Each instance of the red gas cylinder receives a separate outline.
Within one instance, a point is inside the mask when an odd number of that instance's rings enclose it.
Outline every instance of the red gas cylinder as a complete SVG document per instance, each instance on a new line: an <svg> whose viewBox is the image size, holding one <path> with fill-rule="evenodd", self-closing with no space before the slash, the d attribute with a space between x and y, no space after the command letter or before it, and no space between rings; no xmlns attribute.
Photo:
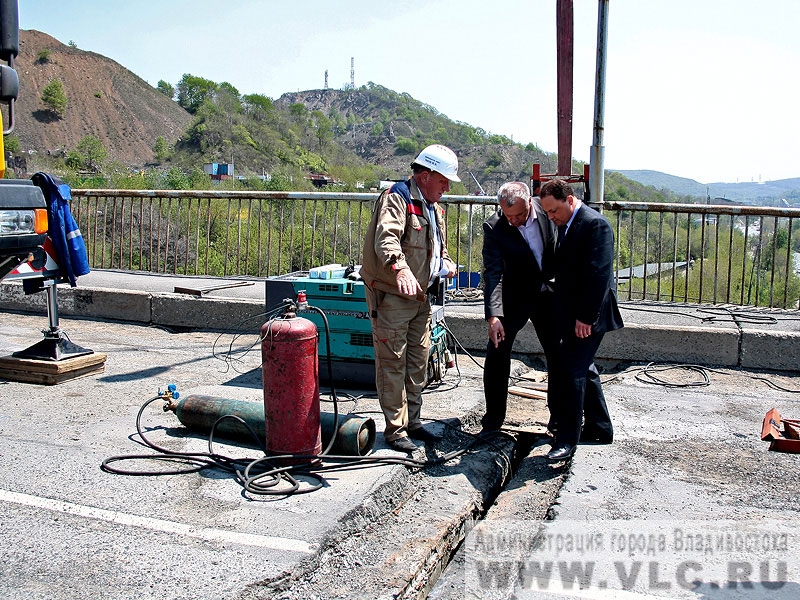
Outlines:
<svg viewBox="0 0 800 600"><path fill-rule="evenodd" d="M319 455L322 449L320 421L320 408L318 366L318 332L315 324L290 312L281 317L267 322L261 327L262 373L264 397L266 446L270 454L286 454Z"/></svg>

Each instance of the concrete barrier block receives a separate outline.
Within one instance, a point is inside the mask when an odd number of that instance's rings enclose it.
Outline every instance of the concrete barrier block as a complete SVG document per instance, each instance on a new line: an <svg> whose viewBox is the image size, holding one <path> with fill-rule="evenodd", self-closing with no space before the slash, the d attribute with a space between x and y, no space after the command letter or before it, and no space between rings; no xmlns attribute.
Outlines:
<svg viewBox="0 0 800 600"><path fill-rule="evenodd" d="M488 325L481 315L474 313L460 313L456 311L450 312L445 312L445 321L448 328L464 348L470 351L485 351L488 338Z"/></svg>
<svg viewBox="0 0 800 600"><path fill-rule="evenodd" d="M24 294L22 283L16 281L12 282L3 282L0 286L0 309L15 312L46 313L46 296L44 292L39 292L28 295Z"/></svg>
<svg viewBox="0 0 800 600"><path fill-rule="evenodd" d="M746 330L742 333L741 368L748 368L772 370L800 371L800 333L784 331L762 330Z"/></svg>
<svg viewBox="0 0 800 600"><path fill-rule="evenodd" d="M619 330L607 333L604 337L597 354L598 359L627 360L637 362L657 362L730 366L738 366L739 349L739 333L734 329L726 329L703 327L665 327L637 324L630 324Z"/></svg>
<svg viewBox="0 0 800 600"><path fill-rule="evenodd" d="M151 294L147 292L128 290L122 292L114 290L95 288L77 288L59 288L58 293L59 309L63 314L104 319L122 320L145 323L151 323Z"/></svg>
<svg viewBox="0 0 800 600"><path fill-rule="evenodd" d="M260 328L266 320L264 303L258 300L244 299L219 299L198 297L165 293L152 295L152 323L160 326L233 331L248 331L258 334Z"/></svg>
<svg viewBox="0 0 800 600"><path fill-rule="evenodd" d="M56 296L59 315L95 318L100 319L106 318L110 319L149 323L151 319L150 293L132 290L114 290L95 288L70 287L64 284L57 285ZM26 296L21 282L8 282L0 286L0 309L4 310L47 314L47 292L43 290Z"/></svg>

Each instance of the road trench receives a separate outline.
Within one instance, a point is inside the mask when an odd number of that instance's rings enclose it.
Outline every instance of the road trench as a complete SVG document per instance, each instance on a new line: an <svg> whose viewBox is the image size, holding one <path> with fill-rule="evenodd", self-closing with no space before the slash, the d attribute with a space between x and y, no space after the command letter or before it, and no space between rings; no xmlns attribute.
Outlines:
<svg viewBox="0 0 800 600"><path fill-rule="evenodd" d="M558 494L569 472L568 463L551 463L545 459L552 439L546 431L549 415L544 394L547 388L546 373L522 366L515 370L509 390L507 415L503 431L514 441L510 464L511 470L503 484L486 499L484 511L469 527L481 522L491 528L491 521L544 521L554 518L554 507L557 503ZM442 570L431 584L426 594L418 597L433 600L461 600L469 596L470 591L465 580L465 567L466 553L472 549L462 539Z"/></svg>
<svg viewBox="0 0 800 600"><path fill-rule="evenodd" d="M476 523L494 520L520 519L541 521L547 519L568 471L565 463L549 463L545 458L551 439L545 433L548 414L545 399L527 396L526 390L546 389L543 373L518 365L514 369L507 416L503 431L465 453L456 464L445 464L417 470L397 468L373 490L368 501L346 514L317 553L282 577L250 585L238 598L250 600L257 598L304 599L311 598L462 599L465 592L463 542ZM446 427L444 440L436 446L436 450L464 443L464 433ZM480 410L463 417L458 425L466 431L479 431ZM419 452L433 455L433 449L423 448Z"/></svg>

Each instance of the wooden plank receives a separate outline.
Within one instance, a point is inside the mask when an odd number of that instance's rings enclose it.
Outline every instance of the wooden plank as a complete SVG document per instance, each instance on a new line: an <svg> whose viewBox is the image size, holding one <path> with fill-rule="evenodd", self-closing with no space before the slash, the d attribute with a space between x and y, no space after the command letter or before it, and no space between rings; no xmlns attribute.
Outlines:
<svg viewBox="0 0 800 600"><path fill-rule="evenodd" d="M543 436L547 435L547 427L535 425L536 426L517 426L519 427L503 425L502 431L507 431L513 433L521 433L535 435L539 435Z"/></svg>
<svg viewBox="0 0 800 600"><path fill-rule="evenodd" d="M546 392L538 390L517 386L511 386L508 388L508 392L514 395L529 398L546 400L547 396Z"/></svg>
<svg viewBox="0 0 800 600"><path fill-rule="evenodd" d="M50 385L103 372L107 355L103 353L94 353L87 355L55 361L40 360L12 357L14 356L0 357L0 378L12 381Z"/></svg>
<svg viewBox="0 0 800 600"><path fill-rule="evenodd" d="M537 387L542 385L545 389L547 384L545 380L546 374L539 372L534 371L530 371L517 376L518 379L523 380Z"/></svg>

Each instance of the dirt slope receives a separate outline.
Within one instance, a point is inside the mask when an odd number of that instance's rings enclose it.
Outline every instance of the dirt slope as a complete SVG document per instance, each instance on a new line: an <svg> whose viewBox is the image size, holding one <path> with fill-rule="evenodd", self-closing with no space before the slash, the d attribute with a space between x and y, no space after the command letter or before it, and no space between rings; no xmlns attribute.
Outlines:
<svg viewBox="0 0 800 600"><path fill-rule="evenodd" d="M20 53L15 63L20 82L19 98L16 104L14 135L18 136L23 153L61 152L73 149L84 136L91 135L99 138L109 152L109 158L133 167L143 166L153 158L152 147L157 137L162 134L171 143L180 136L191 119L191 115L147 82L112 60L98 54L65 45L47 34L33 30L20 30ZM64 116L56 119L41 100L42 90L53 78L62 81L68 102ZM38 61L41 50L50 50L48 61ZM7 111L4 110L5 122L8 127Z"/></svg>

